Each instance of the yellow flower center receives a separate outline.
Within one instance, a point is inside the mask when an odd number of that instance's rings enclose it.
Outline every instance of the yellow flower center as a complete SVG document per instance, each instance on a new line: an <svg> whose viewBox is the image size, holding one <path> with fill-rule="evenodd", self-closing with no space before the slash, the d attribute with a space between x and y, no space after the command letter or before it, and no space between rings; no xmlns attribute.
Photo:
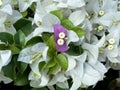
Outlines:
<svg viewBox="0 0 120 90"><path fill-rule="evenodd" d="M63 32L59 33L59 38L63 39L64 37L65 39L65 34L66 33Z"/></svg>
<svg viewBox="0 0 120 90"><path fill-rule="evenodd" d="M100 31L104 29L105 28L101 25L98 26L98 31Z"/></svg>
<svg viewBox="0 0 120 90"><path fill-rule="evenodd" d="M110 40L108 41L110 44L114 44L115 43L115 39L114 38L110 38L112 39L108 39Z"/></svg>
<svg viewBox="0 0 120 90"><path fill-rule="evenodd" d="M105 14L104 10L100 10L99 13L100 16L103 16Z"/></svg>
<svg viewBox="0 0 120 90"><path fill-rule="evenodd" d="M62 39L58 39L57 41L58 45L63 45L64 44L64 40Z"/></svg>
<svg viewBox="0 0 120 90"><path fill-rule="evenodd" d="M108 45L108 50L113 50L113 45Z"/></svg>

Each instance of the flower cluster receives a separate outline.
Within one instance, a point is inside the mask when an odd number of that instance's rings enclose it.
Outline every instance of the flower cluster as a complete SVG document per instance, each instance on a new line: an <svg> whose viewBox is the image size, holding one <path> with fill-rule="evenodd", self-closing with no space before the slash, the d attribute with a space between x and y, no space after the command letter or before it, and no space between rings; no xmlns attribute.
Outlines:
<svg viewBox="0 0 120 90"><path fill-rule="evenodd" d="M14 82L15 85L25 85L29 84L31 87L38 88L47 87L52 90L56 90L53 88L56 86L64 89L75 90L79 88L85 88L89 86L94 85L105 77L105 73L111 68L119 70L120 68L120 43L119 45L120 39L120 0L0 0L0 81L7 83Z"/></svg>

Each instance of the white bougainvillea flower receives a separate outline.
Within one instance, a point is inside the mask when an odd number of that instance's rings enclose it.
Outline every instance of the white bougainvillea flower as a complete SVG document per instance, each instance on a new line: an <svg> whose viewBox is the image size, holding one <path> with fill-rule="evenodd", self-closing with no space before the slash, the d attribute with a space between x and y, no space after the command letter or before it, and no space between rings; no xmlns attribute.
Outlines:
<svg viewBox="0 0 120 90"><path fill-rule="evenodd" d="M106 26L110 28L113 28L111 29L108 29L109 32L114 30L111 30L114 29L116 29L120 27L120 20L119 16L120 18L120 13L118 12L110 12L112 13L108 13L103 16L99 19L98 20L101 24Z"/></svg>
<svg viewBox="0 0 120 90"><path fill-rule="evenodd" d="M110 12L116 12L117 10L117 1L111 0L106 0L105 2L101 4L99 2L99 6L96 8L94 8L94 12L99 16L101 17L102 16Z"/></svg>
<svg viewBox="0 0 120 90"><path fill-rule="evenodd" d="M116 63L120 63L120 61L118 57L119 57L119 51L118 47L119 43L119 31L117 30L115 30L111 32L106 36L106 45L103 45L104 50L103 48L102 51L103 53L100 54L104 56L102 56L105 60L105 57L109 58L107 59L111 61L109 62Z"/></svg>
<svg viewBox="0 0 120 90"><path fill-rule="evenodd" d="M30 65L31 71L28 78L30 81L30 85L33 87L37 87L35 88L47 86L48 82L50 79L49 75L47 75L47 70L45 70L42 72L39 71L39 63L43 61L45 61L45 59L41 58L42 59L38 59L31 64ZM44 54L46 54L45 52ZM44 46L43 45L43 47L44 47Z"/></svg>
<svg viewBox="0 0 120 90"><path fill-rule="evenodd" d="M0 72L3 66L5 66L11 61L12 53L10 50L0 50Z"/></svg>
<svg viewBox="0 0 120 90"><path fill-rule="evenodd" d="M44 61L42 60L47 61L47 53L48 47L43 43L38 43L30 47L28 47L22 50L19 55L18 60L19 61L24 62L30 64L31 64L35 61L40 59L40 60Z"/></svg>
<svg viewBox="0 0 120 90"><path fill-rule="evenodd" d="M23 11L27 10L28 6L29 8L33 2L37 2L37 0L20 0L18 1L19 7L20 12L25 12Z"/></svg>
<svg viewBox="0 0 120 90"><path fill-rule="evenodd" d="M99 53L98 46L97 45L87 44L89 43L84 43L83 42L82 47L87 53L88 57L88 62L93 64L94 62L95 64L98 59L98 55Z"/></svg>
<svg viewBox="0 0 120 90"><path fill-rule="evenodd" d="M10 0L1 0L3 1L0 0L0 11L7 14L12 15L12 6L10 4Z"/></svg>
<svg viewBox="0 0 120 90"><path fill-rule="evenodd" d="M91 85L95 85L98 81L103 79L104 78L104 74L105 74L107 70L104 65L97 61L95 62L97 63L92 64L94 63L90 64L89 62L86 62L87 58L87 52L85 52L81 55L76 57L77 65L75 68L68 72L67 71L67 75L70 75L72 77L73 81L72 88L71 86L70 90L76 90L80 87L86 87Z"/></svg>
<svg viewBox="0 0 120 90"><path fill-rule="evenodd" d="M84 9L80 10L78 10L71 13L69 17L69 21L70 19L74 25L77 26L83 22L86 16L86 13Z"/></svg>
<svg viewBox="0 0 120 90"><path fill-rule="evenodd" d="M13 14L12 15L8 15L4 13L0 12L0 19L1 17L0 26L0 32L8 32L12 34L15 34L16 32L16 30L13 25L15 22L21 18L22 18L22 16L18 11L14 10L13 9Z"/></svg>
<svg viewBox="0 0 120 90"><path fill-rule="evenodd" d="M66 77L64 72L60 72L56 74L55 74L51 80L49 81L48 86L51 86L56 84L57 83L64 82L68 80L68 78Z"/></svg>
<svg viewBox="0 0 120 90"><path fill-rule="evenodd" d="M64 7L68 7L69 8L70 7L75 8L79 8L84 6L85 5L85 1L83 0L53 0L59 2L59 5L57 6Z"/></svg>
<svg viewBox="0 0 120 90"><path fill-rule="evenodd" d="M48 83L50 79L49 75L47 75L47 70L46 70L42 72L40 78L37 78L36 80L37 75L38 76L35 72L31 72L31 74L29 76L29 80L32 80L30 82L30 86L37 88L47 86ZM38 69L39 71L39 68Z"/></svg>
<svg viewBox="0 0 120 90"><path fill-rule="evenodd" d="M53 25L56 24L60 24L60 21L57 16L56 16L52 14L48 14L46 15L42 18L42 22L41 26L40 26L34 30L33 35L34 36L38 36L36 35L42 36L40 35L44 32L54 32L54 30Z"/></svg>
<svg viewBox="0 0 120 90"><path fill-rule="evenodd" d="M49 14L50 10L51 11L57 10L57 8L55 4L52 0L44 0L42 1L38 0L37 3L36 9L34 17L34 19L33 23L34 23L38 26L40 26L43 21L42 19L46 17L43 17L48 14Z"/></svg>
<svg viewBox="0 0 120 90"><path fill-rule="evenodd" d="M2 81L6 84L11 83L13 80L8 77L4 76L4 74L1 70L0 75L0 82L2 82Z"/></svg>

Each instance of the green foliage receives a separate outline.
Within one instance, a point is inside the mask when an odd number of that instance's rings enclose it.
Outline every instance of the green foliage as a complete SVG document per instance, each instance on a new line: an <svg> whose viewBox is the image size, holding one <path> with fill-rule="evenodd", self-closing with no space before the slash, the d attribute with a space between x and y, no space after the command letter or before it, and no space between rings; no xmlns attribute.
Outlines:
<svg viewBox="0 0 120 90"><path fill-rule="evenodd" d="M52 58L55 54L56 56L56 52L57 53L55 44L54 39L54 35L50 36L46 43L46 44L49 48L48 51L48 56L50 56Z"/></svg>
<svg viewBox="0 0 120 90"><path fill-rule="evenodd" d="M22 49L23 48L25 44L25 34L20 30L18 31L17 32L14 36L14 38L15 44L19 45Z"/></svg>
<svg viewBox="0 0 120 90"><path fill-rule="evenodd" d="M47 62L43 61L39 63L39 71L42 72L46 67L46 63Z"/></svg>
<svg viewBox="0 0 120 90"><path fill-rule="evenodd" d="M63 19L63 15L61 11L59 10L55 10L50 12L52 13L52 14L56 16L61 20Z"/></svg>
<svg viewBox="0 0 120 90"><path fill-rule="evenodd" d="M79 36L77 37L81 37L85 35L85 31L81 28L79 27L75 27L71 29L75 32L77 32L75 33Z"/></svg>
<svg viewBox="0 0 120 90"><path fill-rule="evenodd" d="M6 32L0 32L0 39L1 41L6 43L13 44L14 43L13 36L13 35Z"/></svg>
<svg viewBox="0 0 120 90"><path fill-rule="evenodd" d="M71 30L74 26L72 22L68 19L63 19L61 22L61 23L66 29Z"/></svg>
<svg viewBox="0 0 120 90"><path fill-rule="evenodd" d="M53 73L57 72L60 67L57 63L53 66L54 67L49 68L49 70L47 74L55 74Z"/></svg>
<svg viewBox="0 0 120 90"><path fill-rule="evenodd" d="M27 65L17 61L18 56L17 55L13 55L13 57L11 61L7 66L3 67L4 75L12 79L13 79L14 83L14 85L21 86L27 85L29 83L28 79L29 69L28 70Z"/></svg>
<svg viewBox="0 0 120 90"><path fill-rule="evenodd" d="M11 44L13 45L9 45L8 48L9 49L12 51L12 54L19 54L20 50L19 48L14 45L16 44Z"/></svg>
<svg viewBox="0 0 120 90"><path fill-rule="evenodd" d="M77 56L83 53L83 50L81 46L76 46L72 43L70 43L69 46L70 47L68 51L65 52L70 55Z"/></svg>
<svg viewBox="0 0 120 90"><path fill-rule="evenodd" d="M27 19L23 18L19 20L14 24L14 28L15 27L17 31L20 30L27 36L28 35L32 32L32 21L31 21Z"/></svg>
<svg viewBox="0 0 120 90"><path fill-rule="evenodd" d="M43 42L42 38L40 36L36 36L27 41L26 46L27 48L27 46L31 46L37 43L42 42Z"/></svg>
<svg viewBox="0 0 120 90"><path fill-rule="evenodd" d="M67 70L68 66L68 61L66 57L62 54L58 54L56 57L56 59L55 59L58 65L60 65L63 70Z"/></svg>

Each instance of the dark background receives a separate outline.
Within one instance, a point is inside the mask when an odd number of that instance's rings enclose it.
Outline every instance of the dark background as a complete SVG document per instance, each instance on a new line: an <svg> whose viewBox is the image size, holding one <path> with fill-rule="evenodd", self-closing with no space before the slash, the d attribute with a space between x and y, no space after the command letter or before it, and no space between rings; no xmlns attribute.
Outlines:
<svg viewBox="0 0 120 90"><path fill-rule="evenodd" d="M105 74L106 76L103 81L99 81L94 88L94 89L92 87L92 86L87 89L85 89L83 90L120 90L120 87L118 87L115 79L118 78L119 74L118 76L118 71L116 70L111 69ZM30 88L29 86L14 86L13 83L8 84L4 84L2 81L0 84L0 90L29 90L25 88L29 87Z"/></svg>

